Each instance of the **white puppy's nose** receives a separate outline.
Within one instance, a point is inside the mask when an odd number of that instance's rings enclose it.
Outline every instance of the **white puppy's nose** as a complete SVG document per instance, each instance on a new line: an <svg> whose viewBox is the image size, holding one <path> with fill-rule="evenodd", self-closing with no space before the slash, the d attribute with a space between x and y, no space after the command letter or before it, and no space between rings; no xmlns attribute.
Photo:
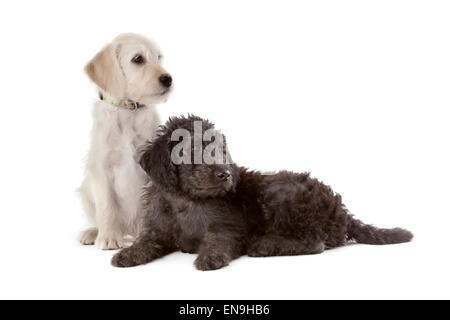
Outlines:
<svg viewBox="0 0 450 320"><path fill-rule="evenodd" d="M163 74L159 77L159 81L164 87L169 88L172 84L172 78L170 74Z"/></svg>

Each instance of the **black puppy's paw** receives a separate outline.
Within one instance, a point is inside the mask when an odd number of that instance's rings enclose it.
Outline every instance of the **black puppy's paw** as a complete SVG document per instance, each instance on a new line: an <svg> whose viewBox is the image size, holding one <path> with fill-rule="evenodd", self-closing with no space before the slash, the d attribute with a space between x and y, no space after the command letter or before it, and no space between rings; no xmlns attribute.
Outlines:
<svg viewBox="0 0 450 320"><path fill-rule="evenodd" d="M208 254L200 254L196 260L195 265L198 270L204 271L215 270L219 269L228 265L231 260L229 256L225 254L210 253Z"/></svg>
<svg viewBox="0 0 450 320"><path fill-rule="evenodd" d="M249 245L247 252L247 255L251 257L265 257L273 255L274 248L274 244L270 241L268 239L262 238Z"/></svg>
<svg viewBox="0 0 450 320"><path fill-rule="evenodd" d="M135 256L130 248L126 248L121 251L113 256L111 263L113 266L123 268L127 267L131 267L139 265Z"/></svg>

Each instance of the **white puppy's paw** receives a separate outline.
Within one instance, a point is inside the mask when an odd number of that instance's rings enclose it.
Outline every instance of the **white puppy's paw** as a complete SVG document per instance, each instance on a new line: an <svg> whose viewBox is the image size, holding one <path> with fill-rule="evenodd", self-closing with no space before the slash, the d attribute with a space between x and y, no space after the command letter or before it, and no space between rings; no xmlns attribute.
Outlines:
<svg viewBox="0 0 450 320"><path fill-rule="evenodd" d="M124 247L124 240L122 236L105 235L99 234L95 243L97 247L98 248L102 250L112 250L119 249Z"/></svg>
<svg viewBox="0 0 450 320"><path fill-rule="evenodd" d="M96 228L89 228L80 233L79 240L83 245L92 245L95 243L98 233L98 229Z"/></svg>

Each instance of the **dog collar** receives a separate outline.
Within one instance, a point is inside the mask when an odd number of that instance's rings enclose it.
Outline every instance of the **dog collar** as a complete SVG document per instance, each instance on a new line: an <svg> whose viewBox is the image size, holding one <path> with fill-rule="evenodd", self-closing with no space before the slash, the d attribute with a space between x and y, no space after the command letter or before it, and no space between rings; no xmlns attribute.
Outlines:
<svg viewBox="0 0 450 320"><path fill-rule="evenodd" d="M100 100L101 100L107 103L115 106L121 108L127 109L133 111L145 107L145 105L138 102L136 102L130 99L123 99L118 101L115 99L111 97L106 96L102 93L100 91L99 96Z"/></svg>

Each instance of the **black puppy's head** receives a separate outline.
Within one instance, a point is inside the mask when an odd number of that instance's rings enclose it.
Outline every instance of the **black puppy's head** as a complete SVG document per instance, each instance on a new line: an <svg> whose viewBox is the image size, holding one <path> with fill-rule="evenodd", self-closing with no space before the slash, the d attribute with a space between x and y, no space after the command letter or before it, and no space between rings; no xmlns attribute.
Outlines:
<svg viewBox="0 0 450 320"><path fill-rule="evenodd" d="M190 115L186 118L185 116L170 118L165 125L161 127L156 138L146 146L140 161L141 166L157 187L167 192L179 192L191 198L208 198L221 197L234 190L239 176L238 167L232 163L231 158L227 149L225 136L216 130L212 123L199 117Z"/></svg>

